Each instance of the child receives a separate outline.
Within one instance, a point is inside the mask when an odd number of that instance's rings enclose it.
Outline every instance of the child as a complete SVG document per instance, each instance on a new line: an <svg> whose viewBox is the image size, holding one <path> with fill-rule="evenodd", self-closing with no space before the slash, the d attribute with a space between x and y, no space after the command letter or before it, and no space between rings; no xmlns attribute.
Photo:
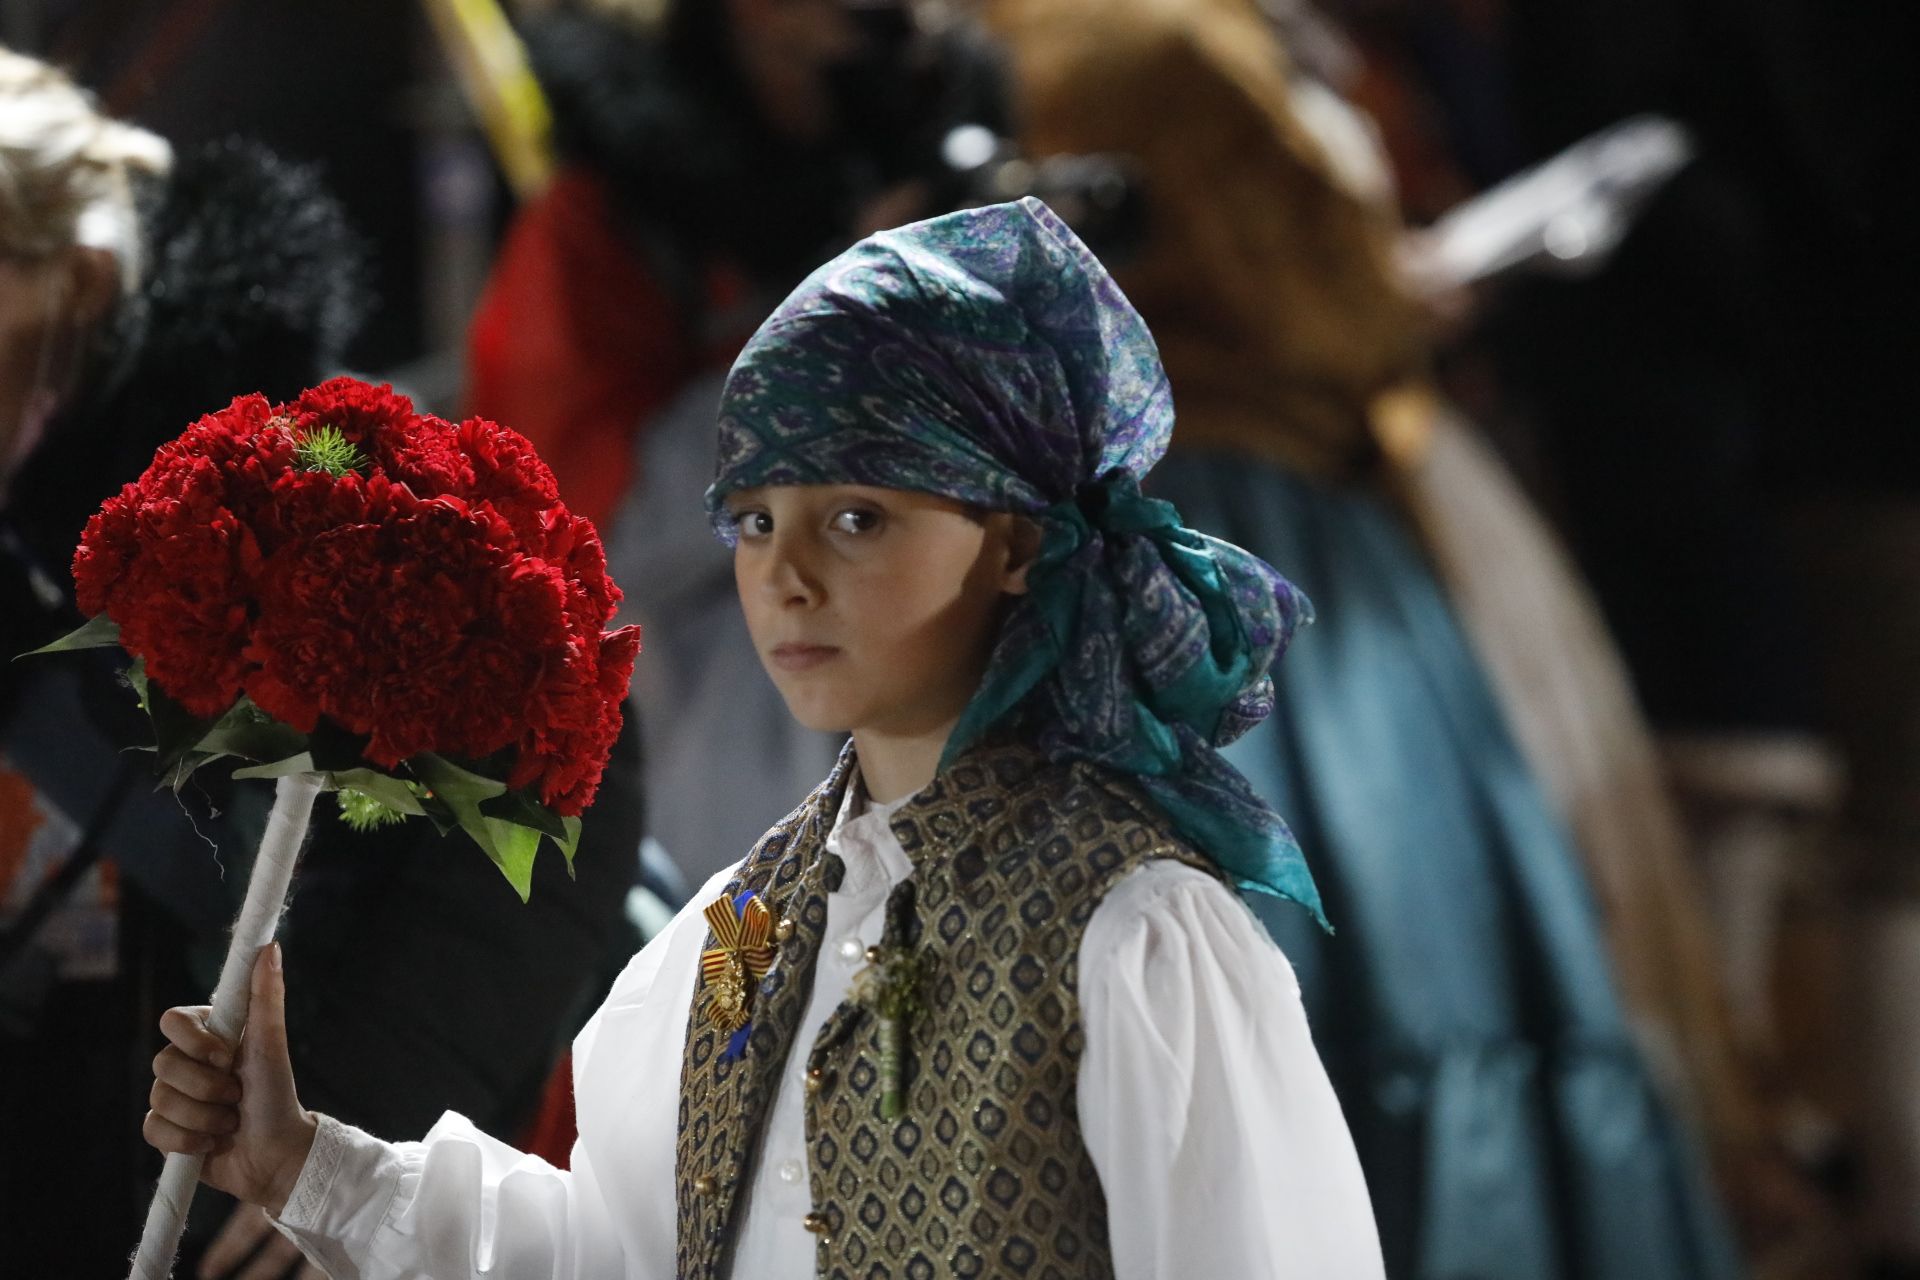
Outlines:
<svg viewBox="0 0 1920 1280"><path fill-rule="evenodd" d="M1232 883L1319 904L1292 837L1214 750L1271 709L1269 669L1306 604L1262 561L1181 528L1172 507L1140 497L1137 481L1164 449L1173 413L1152 338L1096 260L1045 206L1029 199L876 234L810 277L759 331L729 375L710 510L735 551L737 584L755 645L797 720L852 735L830 778L633 960L574 1048L580 1135L568 1173L516 1153L450 1113L422 1143L391 1145L299 1108L280 1030L281 981L271 948L255 971L253 1021L237 1065L192 1009L169 1010L147 1135L162 1150L211 1151L206 1180L265 1206L318 1266L344 1277L1245 1276L1379 1277L1379 1247L1351 1140L1310 1041L1291 970L1229 887Z"/></svg>

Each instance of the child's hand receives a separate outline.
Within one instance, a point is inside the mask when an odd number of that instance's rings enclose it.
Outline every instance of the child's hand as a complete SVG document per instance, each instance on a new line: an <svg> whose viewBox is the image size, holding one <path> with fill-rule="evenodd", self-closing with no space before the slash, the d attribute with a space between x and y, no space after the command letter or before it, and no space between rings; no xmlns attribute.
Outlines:
<svg viewBox="0 0 1920 1280"><path fill-rule="evenodd" d="M151 1107L142 1129L146 1140L161 1151L207 1155L202 1181L277 1215L282 1211L309 1153L317 1124L298 1102L287 1049L284 1007L284 980L277 943L262 949L252 971L248 1022L235 1069L232 1048L207 1028L208 1007L172 1007L161 1017L160 1028L171 1043L155 1058Z"/></svg>

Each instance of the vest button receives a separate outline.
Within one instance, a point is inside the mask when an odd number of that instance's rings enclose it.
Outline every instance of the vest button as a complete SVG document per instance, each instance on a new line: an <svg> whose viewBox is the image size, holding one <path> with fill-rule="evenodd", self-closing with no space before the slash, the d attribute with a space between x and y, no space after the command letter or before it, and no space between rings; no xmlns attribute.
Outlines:
<svg viewBox="0 0 1920 1280"><path fill-rule="evenodd" d="M704 1174L697 1177L694 1182L694 1189L697 1194L703 1197L712 1197L718 1189L718 1182L712 1174Z"/></svg>
<svg viewBox="0 0 1920 1280"><path fill-rule="evenodd" d="M777 924L774 931L776 940L783 943L789 940L795 932L795 924L791 918L783 918Z"/></svg>
<svg viewBox="0 0 1920 1280"><path fill-rule="evenodd" d="M810 1094L820 1092L828 1082L828 1073L823 1067L813 1067L806 1073L805 1082L805 1089Z"/></svg>
<svg viewBox="0 0 1920 1280"><path fill-rule="evenodd" d="M809 1213L802 1219L804 1228L809 1232L822 1237L822 1243L826 1243L826 1237L829 1230L829 1225L825 1216L818 1213Z"/></svg>

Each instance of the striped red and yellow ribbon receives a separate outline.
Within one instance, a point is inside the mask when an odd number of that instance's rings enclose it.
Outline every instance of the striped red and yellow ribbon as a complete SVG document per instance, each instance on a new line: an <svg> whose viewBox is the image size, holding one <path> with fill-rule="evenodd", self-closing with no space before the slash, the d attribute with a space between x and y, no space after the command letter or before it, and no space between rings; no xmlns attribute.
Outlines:
<svg viewBox="0 0 1920 1280"><path fill-rule="evenodd" d="M765 977L771 968L775 955L772 939L773 923L770 912L757 895L748 899L737 913L731 898L723 896L708 904L703 913L710 926L716 945L703 951L700 970L708 983L716 982L729 970L731 960L737 959L753 984Z"/></svg>

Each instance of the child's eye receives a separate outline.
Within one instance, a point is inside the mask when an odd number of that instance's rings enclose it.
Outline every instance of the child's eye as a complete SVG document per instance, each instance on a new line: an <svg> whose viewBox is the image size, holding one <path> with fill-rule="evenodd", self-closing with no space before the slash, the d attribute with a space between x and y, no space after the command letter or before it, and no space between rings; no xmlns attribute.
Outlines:
<svg viewBox="0 0 1920 1280"><path fill-rule="evenodd" d="M771 533L774 524L770 514L762 510L750 509L734 513L732 517L734 525L739 537L743 539L751 539L763 537Z"/></svg>
<svg viewBox="0 0 1920 1280"><path fill-rule="evenodd" d="M836 513L830 521L830 527L837 532L853 534L867 533L878 527L880 520L879 512L866 508L848 508Z"/></svg>

